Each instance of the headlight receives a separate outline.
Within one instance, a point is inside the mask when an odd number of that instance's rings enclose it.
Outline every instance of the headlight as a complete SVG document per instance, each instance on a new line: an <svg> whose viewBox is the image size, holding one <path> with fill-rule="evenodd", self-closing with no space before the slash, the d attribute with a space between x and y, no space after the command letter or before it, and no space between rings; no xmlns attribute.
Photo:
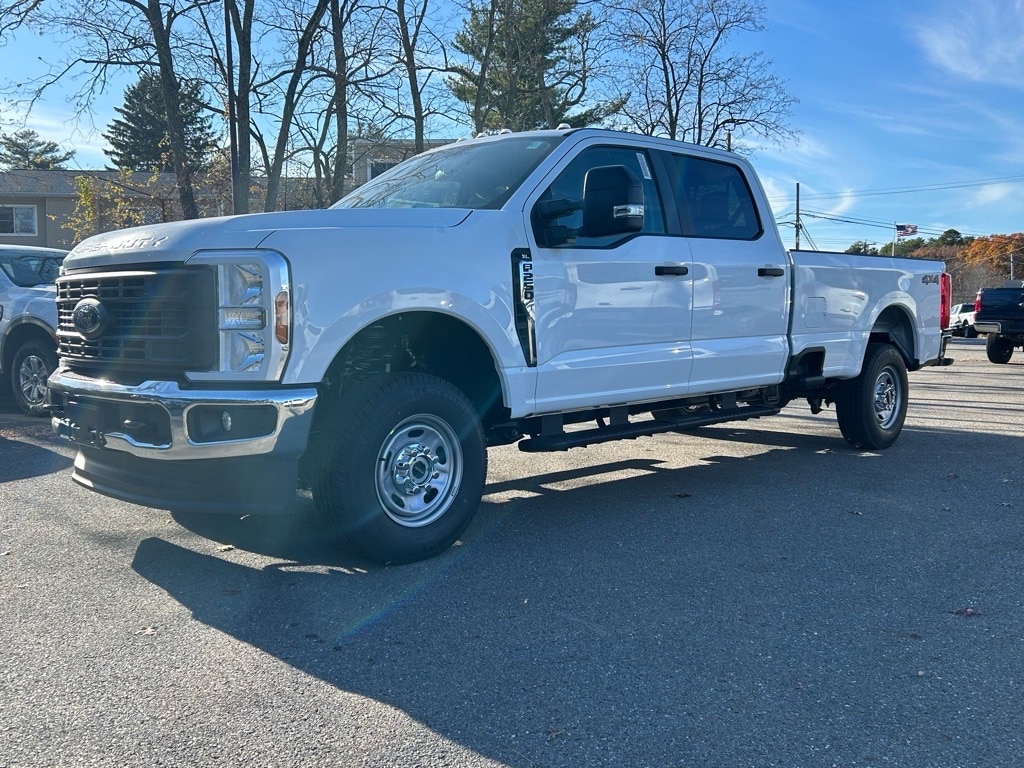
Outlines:
<svg viewBox="0 0 1024 768"><path fill-rule="evenodd" d="M196 381L225 380L250 381L271 381L280 379L287 358L291 324L288 265L284 257L273 251L211 251L198 253L186 261L190 265L209 265L216 270L218 305L216 322L219 338L219 368L214 371L187 373L187 378Z"/></svg>

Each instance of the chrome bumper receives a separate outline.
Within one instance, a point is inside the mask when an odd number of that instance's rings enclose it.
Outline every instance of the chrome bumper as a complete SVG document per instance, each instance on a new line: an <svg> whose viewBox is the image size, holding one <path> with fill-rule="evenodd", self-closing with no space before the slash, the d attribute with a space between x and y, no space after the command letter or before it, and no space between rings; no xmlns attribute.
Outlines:
<svg viewBox="0 0 1024 768"><path fill-rule="evenodd" d="M997 322L983 322L979 323L975 322L974 327L979 334L995 334L997 335L1001 333L1001 323Z"/></svg>
<svg viewBox="0 0 1024 768"><path fill-rule="evenodd" d="M240 457L270 454L298 457L305 449L317 395L315 388L275 390L182 390L175 382L151 381L129 386L82 376L59 368L49 379L49 394L53 428L57 434L79 445L122 452L142 458L172 461ZM235 422L242 422L252 413L260 413L259 424L250 426L240 435L231 433ZM219 418L222 427L201 435L197 425L215 423Z"/></svg>

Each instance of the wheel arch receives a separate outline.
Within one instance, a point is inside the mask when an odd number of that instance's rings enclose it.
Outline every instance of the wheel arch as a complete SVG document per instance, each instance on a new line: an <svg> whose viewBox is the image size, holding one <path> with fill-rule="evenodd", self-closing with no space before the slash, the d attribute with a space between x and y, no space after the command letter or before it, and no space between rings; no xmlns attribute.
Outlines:
<svg viewBox="0 0 1024 768"><path fill-rule="evenodd" d="M0 337L0 371L7 372L10 368L17 350L26 342L30 340L37 340L53 345L56 354L56 337L54 331L46 324L32 318L25 318L12 321L3 337Z"/></svg>
<svg viewBox="0 0 1024 768"><path fill-rule="evenodd" d="M507 419L503 387L496 356L479 332L459 317L426 310L413 310L381 317L354 334L334 357L321 386L321 395L330 399L337 397L347 378L379 373L418 371L432 374L453 384L471 401L485 424Z"/></svg>
<svg viewBox="0 0 1024 768"><path fill-rule="evenodd" d="M921 367L921 362L915 354L918 344L917 334L913 316L909 308L900 304L892 304L885 308L876 319L869 334L869 342L884 343L891 343L901 355L908 370L916 370Z"/></svg>

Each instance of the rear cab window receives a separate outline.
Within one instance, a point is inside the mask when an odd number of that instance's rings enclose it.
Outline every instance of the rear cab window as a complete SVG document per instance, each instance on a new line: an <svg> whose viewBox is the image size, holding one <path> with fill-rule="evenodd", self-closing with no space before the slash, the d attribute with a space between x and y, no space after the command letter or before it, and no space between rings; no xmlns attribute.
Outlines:
<svg viewBox="0 0 1024 768"><path fill-rule="evenodd" d="M762 235L763 229L750 188L740 168L729 163L675 153L664 153L670 184L675 194L682 234L690 237L753 240Z"/></svg>

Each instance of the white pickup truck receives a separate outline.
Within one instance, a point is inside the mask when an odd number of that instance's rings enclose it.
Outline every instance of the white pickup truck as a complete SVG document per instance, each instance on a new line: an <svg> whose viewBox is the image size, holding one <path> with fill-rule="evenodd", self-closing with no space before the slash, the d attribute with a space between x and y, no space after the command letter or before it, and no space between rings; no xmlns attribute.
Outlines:
<svg viewBox="0 0 1024 768"><path fill-rule="evenodd" d="M66 259L58 285L60 364L49 383L54 428L78 446L73 478L98 492L154 507L236 513L281 512L295 508L297 485L308 486L325 521L365 554L391 562L411 561L444 551L463 532L477 508L485 482L488 446L518 442L523 451L551 451L774 414L795 398L808 400L814 413L834 403L842 436L854 447L873 450L891 446L903 427L908 398L908 370L943 363L951 293L942 262L785 250L761 186L746 161L729 153L638 135L583 128L510 134L458 142L414 157L349 194L331 208L172 223L100 235L82 242Z"/></svg>

